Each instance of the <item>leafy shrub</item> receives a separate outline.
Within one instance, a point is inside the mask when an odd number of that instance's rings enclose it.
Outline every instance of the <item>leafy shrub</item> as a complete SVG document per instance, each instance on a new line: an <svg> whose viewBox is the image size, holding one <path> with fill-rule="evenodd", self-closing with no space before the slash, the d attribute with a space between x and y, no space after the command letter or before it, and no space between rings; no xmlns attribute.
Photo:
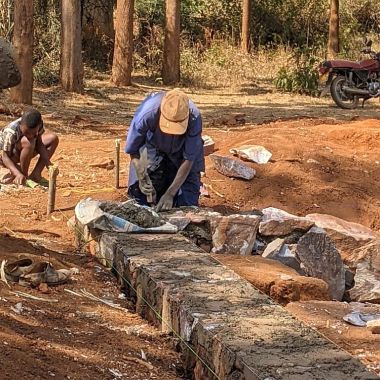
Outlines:
<svg viewBox="0 0 380 380"><path fill-rule="evenodd" d="M316 95L318 91L318 76L317 65L321 59L316 56L312 51L297 49L294 51L290 65L281 67L275 80L275 85L278 90L288 92L292 92L310 95Z"/></svg>

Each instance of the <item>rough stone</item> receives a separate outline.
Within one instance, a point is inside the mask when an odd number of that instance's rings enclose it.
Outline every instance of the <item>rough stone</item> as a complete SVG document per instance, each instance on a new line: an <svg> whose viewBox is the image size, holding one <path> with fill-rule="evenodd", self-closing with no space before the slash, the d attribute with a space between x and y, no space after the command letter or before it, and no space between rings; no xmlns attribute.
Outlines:
<svg viewBox="0 0 380 380"><path fill-rule="evenodd" d="M380 272L380 259L376 258L380 257L380 239L377 239L370 242L365 245L355 249L349 255L345 257L345 262L351 269L356 269L358 263L369 260L372 264L373 268Z"/></svg>
<svg viewBox="0 0 380 380"><path fill-rule="evenodd" d="M272 207L262 209L263 217L259 227L259 234L266 236L277 236L277 237L289 235L297 231L307 232L315 223L308 219L290 214L282 210Z"/></svg>
<svg viewBox="0 0 380 380"><path fill-rule="evenodd" d="M240 157L241 158L252 161L259 164L264 164L268 163L272 156L272 153L268 151L265 147L256 145L244 145L237 148L234 148L230 149L230 153L231 153Z"/></svg>
<svg viewBox="0 0 380 380"><path fill-rule="evenodd" d="M285 243L285 239L278 238L268 244L262 255L262 257L279 261L285 265L295 269L298 273L302 273L299 260L297 258L295 250L296 246L292 247Z"/></svg>
<svg viewBox="0 0 380 380"><path fill-rule="evenodd" d="M167 222L168 222L176 226L180 232L185 229L190 223L197 224L201 224L210 221L211 218L222 214L220 214L210 209L206 209L195 207L185 207L178 210L173 210L159 213Z"/></svg>
<svg viewBox="0 0 380 380"><path fill-rule="evenodd" d="M229 177L240 178L247 180L253 179L256 173L254 169L246 165L246 164L239 160L225 156L215 155L217 154L213 154L209 156L213 161L216 170L220 173L224 175Z"/></svg>
<svg viewBox="0 0 380 380"><path fill-rule="evenodd" d="M365 261L358 264L356 269L355 280L355 285L349 292L350 296L353 301L365 302L369 302L380 303L380 272L373 270L369 261Z"/></svg>
<svg viewBox="0 0 380 380"><path fill-rule="evenodd" d="M331 299L341 301L345 290L345 274L344 265L341 259L340 255L333 242L322 228L314 227L302 237L297 245L297 253L302 265L301 266L307 275L324 280L329 286L329 292Z"/></svg>
<svg viewBox="0 0 380 380"><path fill-rule="evenodd" d="M216 216L210 219L213 246L212 253L224 253L246 255L251 255L253 250L257 232L261 217L254 215L231 215L227 216Z"/></svg>
<svg viewBox="0 0 380 380"><path fill-rule="evenodd" d="M165 220L177 227L181 234L203 249L207 252L210 252L212 248L212 238L210 220L215 217L222 215L213 211L214 210L195 207L185 207L178 210L173 210L159 214L164 217Z"/></svg>
<svg viewBox="0 0 380 380"><path fill-rule="evenodd" d="M356 264L355 285L349 292L351 299L355 301L380 303L380 245L378 240L376 243L371 243L353 253L353 257L360 260L355 262Z"/></svg>
<svg viewBox="0 0 380 380"><path fill-rule="evenodd" d="M19 84L21 80L21 76L13 57L11 44L4 39L0 37L0 89L4 89L8 88L13 87Z"/></svg>
<svg viewBox="0 0 380 380"><path fill-rule="evenodd" d="M135 235L119 234L117 241L110 240L107 244L109 252L113 252L113 268L125 286L126 293L135 303L137 311L148 320L167 332L172 330L181 337L182 342L180 346L187 354L184 364L186 369L193 372L195 379L258 380L272 377L276 379L291 380L302 378L307 374L307 379L314 380L330 379L339 380L355 379L360 380L376 379L362 364L330 342L326 340L315 331L297 321L281 307L253 287L246 281L186 240L178 235ZM188 347L199 354L203 362L189 352ZM101 239L105 239L106 232Z"/></svg>
<svg viewBox="0 0 380 380"><path fill-rule="evenodd" d="M208 156L213 153L214 153L215 149L215 143L211 137L206 135L202 136L202 137L204 149L204 156Z"/></svg>
<svg viewBox="0 0 380 380"><path fill-rule="evenodd" d="M380 320L373 320L375 321L371 321L367 322L367 326L372 333L373 334L380 334Z"/></svg>
<svg viewBox="0 0 380 380"><path fill-rule="evenodd" d="M258 289L271 296L272 299L282 304L295 301L320 300L329 300L328 285L322 280L310 277L301 276L293 269L275 260L263 258L259 256L244 257L233 255L216 255L215 257L226 266L232 269Z"/></svg>
<svg viewBox="0 0 380 380"><path fill-rule="evenodd" d="M316 226L324 229L333 240L336 246L340 252L343 260L349 265L351 265L346 261L346 257L350 255L354 249L360 248L378 237L372 230L360 224L349 222L333 216L324 214L310 214L305 217L314 222Z"/></svg>

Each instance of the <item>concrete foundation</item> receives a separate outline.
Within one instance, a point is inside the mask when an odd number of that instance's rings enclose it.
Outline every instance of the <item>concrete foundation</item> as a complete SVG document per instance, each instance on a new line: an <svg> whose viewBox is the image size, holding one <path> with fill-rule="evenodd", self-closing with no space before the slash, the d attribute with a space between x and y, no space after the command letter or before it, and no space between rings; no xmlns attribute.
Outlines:
<svg viewBox="0 0 380 380"><path fill-rule="evenodd" d="M258 291L246 281L181 236L175 235L135 235L103 233L96 247L96 254L101 258L103 263L113 267L128 296L134 300L137 312L164 332L173 332L182 338L181 347L186 356L185 365L190 377L200 380L214 379L243 380L312 380L316 379L337 380L359 380L379 379L376 375L371 373L358 361L310 328L295 319L283 308Z"/></svg>

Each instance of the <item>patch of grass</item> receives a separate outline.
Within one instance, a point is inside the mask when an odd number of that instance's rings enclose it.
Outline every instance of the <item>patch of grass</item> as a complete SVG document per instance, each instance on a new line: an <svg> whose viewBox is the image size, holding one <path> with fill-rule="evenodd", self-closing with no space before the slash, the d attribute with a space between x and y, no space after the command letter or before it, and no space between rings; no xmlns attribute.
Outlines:
<svg viewBox="0 0 380 380"><path fill-rule="evenodd" d="M240 48L226 41L220 40L215 40L208 49L204 49L194 46L184 44L182 48L181 60L182 80L185 85L198 88L226 88L235 89L260 82L272 82L276 76L280 67L278 62L286 60L289 55L288 48L281 46L276 48L266 47L259 48L250 54L246 54L241 52Z"/></svg>
<svg viewBox="0 0 380 380"><path fill-rule="evenodd" d="M318 93L319 79L317 68L321 59L319 55L310 49L294 49L291 57L286 65L281 66L276 77L274 82L277 89L286 92L291 92L315 96Z"/></svg>

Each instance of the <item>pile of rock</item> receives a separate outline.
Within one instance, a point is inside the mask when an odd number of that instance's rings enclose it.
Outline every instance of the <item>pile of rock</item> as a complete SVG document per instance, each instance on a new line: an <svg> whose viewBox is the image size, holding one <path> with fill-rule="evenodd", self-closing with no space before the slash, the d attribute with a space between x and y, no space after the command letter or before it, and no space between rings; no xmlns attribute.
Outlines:
<svg viewBox="0 0 380 380"><path fill-rule="evenodd" d="M302 217L290 214L282 210L272 207L243 214L223 215L214 211L195 208L190 208L169 213L165 217L172 223L178 226L182 233L209 252L236 255L259 255L269 260L275 260L293 269L301 276L313 277L324 281L328 287L328 294L330 299L339 301L343 299L362 302L366 301L380 303L380 237L364 226L355 223L351 223L329 215L313 214ZM203 244L198 244L201 239Z"/></svg>
<svg viewBox="0 0 380 380"><path fill-rule="evenodd" d="M13 87L19 84L21 80L21 76L13 56L12 47L10 43L1 37L0 39L0 90Z"/></svg>

